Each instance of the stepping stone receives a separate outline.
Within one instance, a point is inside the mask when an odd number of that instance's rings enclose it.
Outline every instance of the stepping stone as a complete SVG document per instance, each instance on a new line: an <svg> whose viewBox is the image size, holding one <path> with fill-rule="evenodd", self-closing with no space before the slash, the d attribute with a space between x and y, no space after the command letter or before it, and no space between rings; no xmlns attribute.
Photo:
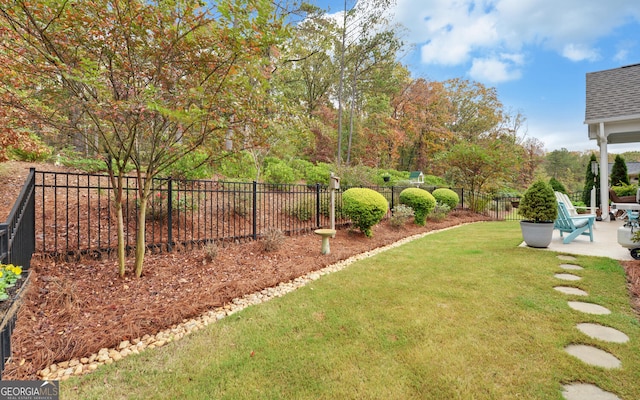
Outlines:
<svg viewBox="0 0 640 400"><path fill-rule="evenodd" d="M621 368L621 361L611 354L595 347L586 345L570 345L565 348L566 352L571 355L590 365L610 369Z"/></svg>
<svg viewBox="0 0 640 400"><path fill-rule="evenodd" d="M560 267L566 270L583 270L584 268L578 265L572 264L561 264Z"/></svg>
<svg viewBox="0 0 640 400"><path fill-rule="evenodd" d="M588 296L587 292L577 288L573 287L559 286L555 286L554 289L565 294L570 295L584 296Z"/></svg>
<svg viewBox="0 0 640 400"><path fill-rule="evenodd" d="M569 301L568 304L572 309L583 312L588 314L603 315L610 314L611 312L610 310L602 306L596 304L583 302Z"/></svg>
<svg viewBox="0 0 640 400"><path fill-rule="evenodd" d="M558 255L557 258L561 260L568 261L576 261L577 259L575 257L566 255Z"/></svg>
<svg viewBox="0 0 640 400"><path fill-rule="evenodd" d="M605 391L592 384L578 383L572 383L570 384L563 385L563 389L562 395L567 400L622 400L617 396L610 392Z"/></svg>
<svg viewBox="0 0 640 400"><path fill-rule="evenodd" d="M554 276L559 279L569 281L577 281L583 279L580 277L572 274L564 273L558 273L560 274L555 274Z"/></svg>
<svg viewBox="0 0 640 400"><path fill-rule="evenodd" d="M619 343L625 343L629 341L629 337L622 332L616 329L598 324L590 323L581 323L576 326L581 332L590 337L596 339L608 342Z"/></svg>

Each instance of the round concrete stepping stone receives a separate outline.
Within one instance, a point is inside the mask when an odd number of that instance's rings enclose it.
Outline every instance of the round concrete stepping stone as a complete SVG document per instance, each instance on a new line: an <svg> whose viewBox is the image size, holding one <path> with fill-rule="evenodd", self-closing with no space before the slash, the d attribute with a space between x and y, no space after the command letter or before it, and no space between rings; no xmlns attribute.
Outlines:
<svg viewBox="0 0 640 400"><path fill-rule="evenodd" d="M595 347L586 345L570 345L565 348L566 352L571 355L590 365L611 369L621 368L621 361L611 354Z"/></svg>
<svg viewBox="0 0 640 400"><path fill-rule="evenodd" d="M572 274L564 273L557 273L559 274L555 274L554 276L559 279L569 281L577 281L583 279L580 277Z"/></svg>
<svg viewBox="0 0 640 400"><path fill-rule="evenodd" d="M588 296L588 293L578 288L573 287L559 286L555 286L554 289L565 294L571 295L584 296Z"/></svg>
<svg viewBox="0 0 640 400"><path fill-rule="evenodd" d="M603 390L593 384L577 383L572 383L570 384L563 385L563 389L562 395L567 400L620 400L620 398L614 394Z"/></svg>
<svg viewBox="0 0 640 400"><path fill-rule="evenodd" d="M569 300L568 304L572 309L583 312L588 314L603 315L610 314L611 312L610 310L602 306L596 304L584 302L570 301Z"/></svg>
<svg viewBox="0 0 640 400"><path fill-rule="evenodd" d="M560 267L566 270L583 270L584 268L578 265L572 264L561 264Z"/></svg>
<svg viewBox="0 0 640 400"><path fill-rule="evenodd" d="M616 329L598 324L590 323L581 323L576 326L581 332L590 337L596 339L608 342L621 343L625 343L629 341L629 337L622 332Z"/></svg>
<svg viewBox="0 0 640 400"><path fill-rule="evenodd" d="M566 255L558 255L557 258L561 260L568 261L576 261L577 259L575 257Z"/></svg>

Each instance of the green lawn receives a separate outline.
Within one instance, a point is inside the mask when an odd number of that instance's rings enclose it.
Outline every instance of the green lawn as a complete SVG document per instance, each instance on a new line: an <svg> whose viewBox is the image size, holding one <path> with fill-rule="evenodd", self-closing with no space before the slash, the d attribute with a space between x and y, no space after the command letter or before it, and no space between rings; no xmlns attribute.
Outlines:
<svg viewBox="0 0 640 400"><path fill-rule="evenodd" d="M610 308L612 315L592 316L570 309L566 301L579 299L552 290L560 282L552 275L561 271L556 253L519 247L521 236L517 222L476 223L434 234L354 264L340 272L328 275L289 295L234 314L178 342L100 368L93 374L61 382L61 399L491 399L561 399L561 384L576 381L593 383L626 399L640 398L640 325L630 306L623 269L612 259L579 256L582 280L576 286L591 293L587 299ZM622 370L610 370L589 366L564 352L563 348L570 343L591 344L614 353L622 362ZM599 322L625 332L631 339L628 344L610 344L588 338L574 327L579 322Z"/></svg>

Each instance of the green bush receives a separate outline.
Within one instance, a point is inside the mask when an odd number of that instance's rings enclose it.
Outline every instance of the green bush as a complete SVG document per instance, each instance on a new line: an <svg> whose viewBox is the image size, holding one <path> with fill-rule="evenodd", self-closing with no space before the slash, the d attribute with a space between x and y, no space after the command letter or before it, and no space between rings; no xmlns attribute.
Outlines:
<svg viewBox="0 0 640 400"><path fill-rule="evenodd" d="M237 153L229 154L228 157L223 157L219 159L214 166L215 172L229 179L237 179L240 181L251 181L256 179L257 171L254 163L253 158L249 152L244 151Z"/></svg>
<svg viewBox="0 0 640 400"><path fill-rule="evenodd" d="M638 186L633 184L618 184L620 185L612 186L611 188L616 194L618 196L635 196L637 192Z"/></svg>
<svg viewBox="0 0 640 400"><path fill-rule="evenodd" d="M407 205L413 209L415 214L414 220L417 225L424 226L426 222L427 217L436 206L436 201L433 195L427 191L419 188L407 188L402 191L399 196L400 203Z"/></svg>
<svg viewBox="0 0 640 400"><path fill-rule="evenodd" d="M435 198L437 203L446 204L450 210L455 209L459 202L459 198L458 194L454 191L450 189L444 188L438 188L432 192L433 197Z"/></svg>
<svg viewBox="0 0 640 400"><path fill-rule="evenodd" d="M410 219L414 218L414 212L412 208L405 205L399 204L393 208L391 217L389 218L389 222L392 227L397 228L403 227Z"/></svg>
<svg viewBox="0 0 640 400"><path fill-rule="evenodd" d="M320 163L320 164L312 166L305 170L304 174L304 178L307 184L314 184L318 183L322 185L328 185L331 172L331 166L328 164Z"/></svg>
<svg viewBox="0 0 640 400"><path fill-rule="evenodd" d="M388 204L385 198L381 194L374 190L365 188L352 188L345 191L342 196L343 204L343 211L352 221L355 227L359 229L368 237L372 237L372 232L371 228L375 225L380 222L388 210Z"/></svg>
<svg viewBox="0 0 640 400"><path fill-rule="evenodd" d="M429 219L435 221L435 222L439 222L445 219L451 209L450 208L447 204L443 203L437 203L432 213L430 214Z"/></svg>
<svg viewBox="0 0 640 400"><path fill-rule="evenodd" d="M270 160L265 168L264 175L264 179L266 183L274 185L287 184L291 184L295 183L297 179L297 175L294 169L288 165L284 161L276 160Z"/></svg>
<svg viewBox="0 0 640 400"><path fill-rule="evenodd" d="M518 212L526 221L535 222L537 223L554 221L557 216L557 201L553 189L545 181L539 180L531 185L527 190L520 201Z"/></svg>
<svg viewBox="0 0 640 400"><path fill-rule="evenodd" d="M9 158L21 161L26 161L30 162L45 161L49 159L53 153L53 149L44 143L40 137L32 133L16 146L8 149Z"/></svg>
<svg viewBox="0 0 640 400"><path fill-rule="evenodd" d="M556 179L552 177L549 181L549 185L551 186L554 191L560 192L566 194L567 194L567 191L564 185Z"/></svg>
<svg viewBox="0 0 640 400"><path fill-rule="evenodd" d="M162 175L165 176L183 180L194 180L210 178L213 174L213 170L207 161L208 155L203 151L194 151L185 155L179 159L166 170Z"/></svg>

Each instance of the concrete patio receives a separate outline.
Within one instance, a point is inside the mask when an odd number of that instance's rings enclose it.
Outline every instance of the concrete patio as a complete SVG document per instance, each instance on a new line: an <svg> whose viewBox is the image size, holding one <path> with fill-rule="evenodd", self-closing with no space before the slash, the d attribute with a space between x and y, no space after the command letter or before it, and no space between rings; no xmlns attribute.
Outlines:
<svg viewBox="0 0 640 400"><path fill-rule="evenodd" d="M617 230L625 223L621 219L614 221L596 221L594 232L594 241L591 243L588 236L579 236L570 243L563 244L562 239L558 230L554 230L552 242L549 247L544 249L566 254L585 255L607 257L618 260L633 260L628 249L617 243ZM522 246L526 246L523 241Z"/></svg>

